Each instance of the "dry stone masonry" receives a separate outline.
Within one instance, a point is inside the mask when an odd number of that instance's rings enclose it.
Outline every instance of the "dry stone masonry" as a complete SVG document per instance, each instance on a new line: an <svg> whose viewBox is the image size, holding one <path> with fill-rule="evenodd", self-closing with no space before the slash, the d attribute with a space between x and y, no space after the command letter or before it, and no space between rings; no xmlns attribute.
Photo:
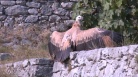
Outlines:
<svg viewBox="0 0 138 77"><path fill-rule="evenodd" d="M41 58L26 59L26 60L21 61L13 63L3 64L5 65L0 65L0 69L4 69L6 73L11 74L11 76L9 77L138 77L138 45L129 45L131 46L126 46L110 48L103 48L86 51L72 52L70 53L70 57L71 61L67 64L58 62L53 62L53 60Z"/></svg>
<svg viewBox="0 0 138 77"><path fill-rule="evenodd" d="M59 62L55 62L53 68L53 77L138 77L138 62L137 64L138 58L138 45L131 45L129 46L118 47L112 48L103 48L86 51L74 52L73 51L70 55L71 60L70 64L72 65L66 65ZM69 66L71 67L68 67Z"/></svg>
<svg viewBox="0 0 138 77"><path fill-rule="evenodd" d="M10 74L10 77L51 77L52 75L53 63L55 63L51 60L42 58L41 59L39 58L35 58L33 59L28 59L21 61L13 63L6 64L4 65L0 65L0 69L4 70L6 73L6 74Z"/></svg>
<svg viewBox="0 0 138 77"><path fill-rule="evenodd" d="M15 50L19 48L21 46L27 46L31 48L37 48L43 43L42 40L43 39L45 39L45 35L44 37L43 34L46 34L45 30L56 31L65 31L71 27L74 20L72 20L73 7L77 0L0 0L0 44L4 46L12 47ZM41 37L42 34L42 38ZM36 27L33 27L34 26Z"/></svg>
<svg viewBox="0 0 138 77"><path fill-rule="evenodd" d="M56 0L25 0L0 0L0 25L3 26L9 26L16 27L13 25L22 24L24 23L29 25L29 23L33 24L37 24L46 26L46 28L50 28L52 31L57 30L62 30L60 31L66 30L68 26L72 26L70 25L66 25L66 20L68 23L72 23L72 21L68 21L72 18L72 9L74 4L77 0L60 0L60 2ZM62 26L67 26L65 27L60 27Z"/></svg>

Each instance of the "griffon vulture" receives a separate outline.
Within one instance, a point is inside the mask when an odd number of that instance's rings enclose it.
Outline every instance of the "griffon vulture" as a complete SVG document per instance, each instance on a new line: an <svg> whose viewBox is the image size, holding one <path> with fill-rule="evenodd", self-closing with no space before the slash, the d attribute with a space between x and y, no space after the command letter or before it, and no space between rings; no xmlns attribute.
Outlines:
<svg viewBox="0 0 138 77"><path fill-rule="evenodd" d="M123 36L121 34L111 31L100 28L97 28L97 27L86 30L81 30L81 22L83 18L82 16L78 16L77 15L76 20L73 24L71 29L70 29L65 32L59 32L55 31L51 34L49 43L48 45L50 54L52 58L56 61L64 62L69 56L70 52L73 51L88 50L98 48L109 47L113 47L121 45L123 41Z"/></svg>

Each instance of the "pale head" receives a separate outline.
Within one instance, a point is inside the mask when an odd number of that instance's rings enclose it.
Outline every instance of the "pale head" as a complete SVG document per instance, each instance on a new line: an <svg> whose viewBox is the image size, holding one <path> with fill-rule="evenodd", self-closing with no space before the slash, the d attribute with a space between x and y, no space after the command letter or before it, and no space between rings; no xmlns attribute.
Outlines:
<svg viewBox="0 0 138 77"><path fill-rule="evenodd" d="M79 15L79 16L76 17L76 21L80 21L79 22L83 20L83 17Z"/></svg>

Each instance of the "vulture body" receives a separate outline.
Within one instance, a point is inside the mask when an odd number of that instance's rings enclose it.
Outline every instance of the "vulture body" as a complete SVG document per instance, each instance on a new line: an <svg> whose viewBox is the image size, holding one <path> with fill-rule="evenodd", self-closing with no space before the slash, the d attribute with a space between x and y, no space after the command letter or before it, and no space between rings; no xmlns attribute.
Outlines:
<svg viewBox="0 0 138 77"><path fill-rule="evenodd" d="M77 15L76 20L73 24L71 29L70 29L65 32L59 32L55 31L51 34L49 43L48 45L50 54L52 58L56 61L64 62L69 56L70 52L73 51L88 50L98 48L109 47L113 47L122 45L123 40L123 36L120 34L116 32L111 31L100 28L93 28L86 30L81 30L81 21L83 18L82 16L78 16Z"/></svg>

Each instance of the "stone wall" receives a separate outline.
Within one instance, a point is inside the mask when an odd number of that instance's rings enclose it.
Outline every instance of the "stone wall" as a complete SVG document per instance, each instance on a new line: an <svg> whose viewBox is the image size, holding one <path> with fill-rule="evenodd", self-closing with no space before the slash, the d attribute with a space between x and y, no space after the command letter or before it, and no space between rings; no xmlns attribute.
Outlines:
<svg viewBox="0 0 138 77"><path fill-rule="evenodd" d="M67 65L57 62L54 63L53 72L53 77L138 77L138 62L137 64L138 58L138 45L131 45L129 46L118 47L112 48L103 48L86 51L74 52L73 51L70 55L71 60L70 64L72 65Z"/></svg>
<svg viewBox="0 0 138 77"><path fill-rule="evenodd" d="M0 0L0 43L2 46L6 46L11 47L15 50L19 49L21 45L22 46L27 46L30 48L40 48L38 47L47 43L45 42L44 41L46 40L48 32L47 30L54 31L65 31L71 27L74 20L72 20L72 12L73 5L78 1L76 0Z"/></svg>
<svg viewBox="0 0 138 77"><path fill-rule="evenodd" d="M21 61L13 63L6 64L4 65L0 65L0 70L1 68L0 72L1 73L5 73L5 76L3 77L51 77L52 75L53 63L55 63L51 60L42 58L36 58L32 59L28 59ZM3 70L5 71L1 72ZM6 76L7 75L9 76Z"/></svg>
<svg viewBox="0 0 138 77"><path fill-rule="evenodd" d="M17 26L24 24L28 25L33 24L39 24L40 26L44 26L44 28L49 28L53 31L55 30L59 30L61 31L66 30L67 27L63 27L66 26L70 26L73 20L71 20L72 14L72 8L74 4L77 0L45 0L0 0L0 26L11 26L9 27L15 28Z"/></svg>
<svg viewBox="0 0 138 77"><path fill-rule="evenodd" d="M138 45L129 45L131 46L126 46L110 48L101 48L87 51L73 52L70 53L70 62L66 64L64 63L57 62L53 62L53 60L41 58L26 59L26 60L21 61L13 63L3 64L5 65L0 65L0 69L4 70L8 74L10 74L11 75L7 77L138 77ZM0 71L0 73L2 73L1 70Z"/></svg>

